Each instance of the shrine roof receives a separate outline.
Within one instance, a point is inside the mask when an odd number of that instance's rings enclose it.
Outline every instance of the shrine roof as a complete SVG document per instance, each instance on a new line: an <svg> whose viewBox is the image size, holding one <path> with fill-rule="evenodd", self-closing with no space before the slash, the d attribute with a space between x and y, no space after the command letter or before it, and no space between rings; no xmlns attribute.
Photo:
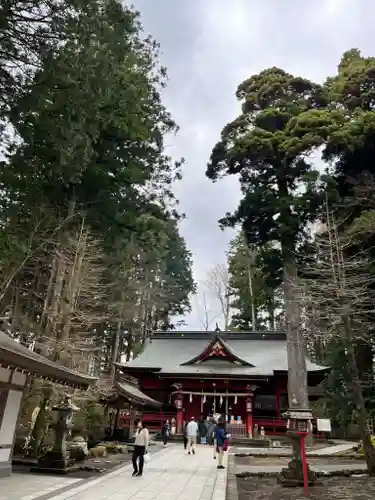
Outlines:
<svg viewBox="0 0 375 500"><path fill-rule="evenodd" d="M127 371L153 371L161 374L214 375L256 377L265 377L273 376L275 372L288 372L286 336L284 332L197 332L172 332L155 332L152 337L146 344L142 353L136 358L127 363L117 365ZM306 366L309 373L327 371L328 367L317 365L306 357ZM209 353L209 349L215 348L216 344L220 344L221 351L218 356Z"/></svg>
<svg viewBox="0 0 375 500"><path fill-rule="evenodd" d="M127 399L132 402L136 404L152 406L159 407L163 404L159 402L150 397L145 394L135 386L127 382L116 382L115 387L119 392L121 394Z"/></svg>
<svg viewBox="0 0 375 500"><path fill-rule="evenodd" d="M70 369L50 360L47 358L29 349L10 337L5 333L0 330L0 365L16 368L30 374L55 382L77 388L86 389L92 384L96 382L97 378L86 375Z"/></svg>

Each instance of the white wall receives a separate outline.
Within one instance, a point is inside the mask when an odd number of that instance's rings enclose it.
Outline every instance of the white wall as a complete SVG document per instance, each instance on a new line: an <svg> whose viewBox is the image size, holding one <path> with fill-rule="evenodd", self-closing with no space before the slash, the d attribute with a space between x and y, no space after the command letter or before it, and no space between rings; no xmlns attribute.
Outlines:
<svg viewBox="0 0 375 500"><path fill-rule="evenodd" d="M0 446L7 445L13 445L14 438L14 434L16 429L16 425L22 397L22 390L9 390L6 405L1 424L0 433ZM9 455L5 456L5 453L0 453L0 462L3 461L9 460ZM4 449L2 452L8 451Z"/></svg>
<svg viewBox="0 0 375 500"><path fill-rule="evenodd" d="M11 464L12 452L17 422L21 404L24 389L27 379L27 375L20 371L0 366L0 397L1 401L0 406L0 477L8 476L11 472Z"/></svg>
<svg viewBox="0 0 375 500"><path fill-rule="evenodd" d="M5 368L0 366L0 382L9 382L9 378L10 378L11 371L9 368Z"/></svg>

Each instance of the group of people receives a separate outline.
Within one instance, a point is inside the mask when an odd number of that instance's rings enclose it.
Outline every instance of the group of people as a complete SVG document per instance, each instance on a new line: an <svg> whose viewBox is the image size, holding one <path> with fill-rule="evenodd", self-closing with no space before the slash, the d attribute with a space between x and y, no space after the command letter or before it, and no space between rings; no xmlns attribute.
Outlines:
<svg viewBox="0 0 375 500"><path fill-rule="evenodd" d="M189 422L185 422L184 427L184 448L188 450L188 454L195 454L195 446L199 436L201 444L206 444L208 438L208 444L213 446L213 458L218 459L217 469L224 469L223 462L224 454L228 449L228 440L230 436L226 431L226 426L225 419L219 418L217 422L212 418L208 420L207 424L202 420L197 423L193 416ZM136 429L134 445L134 450L132 455L133 471L133 476L142 476L146 456L149 443L149 433L143 421L139 421ZM168 420L164 425L162 431L162 437L165 447L171 430Z"/></svg>
<svg viewBox="0 0 375 500"><path fill-rule="evenodd" d="M184 429L184 448L188 450L188 454L195 454L195 445L199 436L201 444L206 444L208 438L208 444L214 448L213 457L215 460L218 456L218 469L224 469L223 462L224 454L228 449L228 441L230 436L226 430L226 423L224 418L219 418L217 422L212 418L209 419L207 423L202 420L197 423L193 416L189 422L185 422Z"/></svg>

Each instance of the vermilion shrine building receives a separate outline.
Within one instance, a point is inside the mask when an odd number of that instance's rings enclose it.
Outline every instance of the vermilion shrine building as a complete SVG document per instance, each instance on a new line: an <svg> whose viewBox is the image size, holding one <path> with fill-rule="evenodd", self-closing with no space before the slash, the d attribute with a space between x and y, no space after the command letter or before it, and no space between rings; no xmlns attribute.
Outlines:
<svg viewBox="0 0 375 500"><path fill-rule="evenodd" d="M119 364L118 368L125 374L138 380L138 392L153 400L162 403L161 409L156 409L145 402L143 417L151 429L159 430L166 419L175 419L177 434L182 432L184 420L219 413L226 416L232 435L253 437L255 426L263 426L268 434L283 432L286 427L286 421L282 417L282 413L288 409L287 385L288 365L285 333L279 332L173 332L156 332L147 343L139 357L125 364ZM323 379L329 368L317 365L306 358L308 374L308 384L311 392ZM124 413L120 417L119 427L126 428L128 419Z"/></svg>

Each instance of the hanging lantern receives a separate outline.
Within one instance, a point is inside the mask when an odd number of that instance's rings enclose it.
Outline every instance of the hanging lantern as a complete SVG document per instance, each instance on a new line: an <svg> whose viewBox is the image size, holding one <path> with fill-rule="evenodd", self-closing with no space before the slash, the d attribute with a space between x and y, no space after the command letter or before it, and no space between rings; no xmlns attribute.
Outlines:
<svg viewBox="0 0 375 500"><path fill-rule="evenodd" d="M246 401L246 412L248 413L252 412L252 402L251 398L247 398Z"/></svg>
<svg viewBox="0 0 375 500"><path fill-rule="evenodd" d="M183 405L183 398L181 394L178 394L178 395L175 401L175 405L178 410L181 410Z"/></svg>
<svg viewBox="0 0 375 500"><path fill-rule="evenodd" d="M193 396L191 393L189 396L189 402L192 403L193 401Z"/></svg>
<svg viewBox="0 0 375 500"><path fill-rule="evenodd" d="M237 396L235 396L234 401L235 406L237 403Z"/></svg>

